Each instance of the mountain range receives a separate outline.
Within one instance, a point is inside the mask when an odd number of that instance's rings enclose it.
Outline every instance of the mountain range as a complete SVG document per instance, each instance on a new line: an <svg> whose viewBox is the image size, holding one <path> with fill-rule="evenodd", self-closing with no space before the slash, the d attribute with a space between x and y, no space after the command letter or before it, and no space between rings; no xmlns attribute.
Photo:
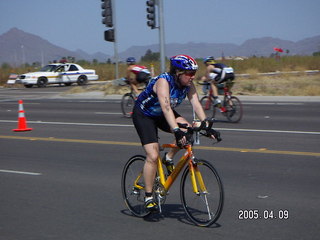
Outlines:
<svg viewBox="0 0 320 240"><path fill-rule="evenodd" d="M182 44L180 43L167 43L165 47L167 57L182 53L190 55L196 58L202 58L211 55L216 57L225 56L240 56L245 57L254 56L269 56L274 52L273 47L279 47L290 55L312 55L312 53L320 51L320 35L313 37L304 39L296 42L269 37L250 39L240 45L229 43L197 43L191 42ZM31 64L37 62L46 64L55 60L59 60L63 57L73 56L77 60L86 60L91 61L95 59L102 63L113 57L101 52L89 54L82 50L71 51L67 49L57 46L38 36L30 33L25 32L17 28L13 28L0 36L0 64L7 63L14 65L21 65L23 62ZM139 59L144 55L149 48L152 52L159 52L159 45L155 44L145 46L133 46L124 51L119 53L120 60L125 60L129 55Z"/></svg>

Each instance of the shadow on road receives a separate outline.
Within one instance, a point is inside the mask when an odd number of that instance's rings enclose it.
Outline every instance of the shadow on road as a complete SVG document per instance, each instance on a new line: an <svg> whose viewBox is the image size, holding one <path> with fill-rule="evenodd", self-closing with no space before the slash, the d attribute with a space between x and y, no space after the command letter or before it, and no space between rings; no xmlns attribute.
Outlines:
<svg viewBox="0 0 320 240"><path fill-rule="evenodd" d="M187 217L183 208L181 204L165 204L163 205L162 206L162 213L157 213L151 214L143 218L145 220L143 221L152 222L159 222L164 220L168 218L176 219L181 222L188 225L194 225ZM125 210L121 210L121 213L129 216L133 216L128 209L123 209ZM214 224L209 227L212 228L217 228L221 227L221 225L217 223Z"/></svg>

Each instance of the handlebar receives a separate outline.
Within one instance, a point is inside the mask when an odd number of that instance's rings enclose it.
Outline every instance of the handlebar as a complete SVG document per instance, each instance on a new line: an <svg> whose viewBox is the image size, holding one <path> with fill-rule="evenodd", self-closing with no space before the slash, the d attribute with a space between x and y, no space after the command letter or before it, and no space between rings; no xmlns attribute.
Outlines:
<svg viewBox="0 0 320 240"><path fill-rule="evenodd" d="M208 133L206 133L210 130L214 130L212 128L214 120L215 120L214 118L210 118L205 121L202 121L199 127L191 127L187 125L189 124L184 124L178 123L178 125L180 128L187 129L187 138L189 143L193 144L194 140L193 139L193 133L195 132L199 132L200 134L208 137ZM222 139L220 135L220 132L216 131L215 130L213 134L215 138L219 143ZM206 121L208 121L208 126L206 126ZM205 131L206 132L201 132L201 131Z"/></svg>
<svg viewBox="0 0 320 240"><path fill-rule="evenodd" d="M206 124L206 122L204 121L202 121L199 127L191 127L187 125L189 124L186 124L178 123L179 128L187 129L187 132L191 133L198 132L204 129Z"/></svg>

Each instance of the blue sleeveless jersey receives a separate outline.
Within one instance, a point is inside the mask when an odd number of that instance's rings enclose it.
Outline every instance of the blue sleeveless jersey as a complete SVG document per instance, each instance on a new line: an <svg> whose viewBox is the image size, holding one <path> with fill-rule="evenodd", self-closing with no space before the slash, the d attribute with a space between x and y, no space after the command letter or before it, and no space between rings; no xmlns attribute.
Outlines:
<svg viewBox="0 0 320 240"><path fill-rule="evenodd" d="M136 107L137 107L146 115L152 117L162 116L163 114L158 98L156 94L153 90L153 87L159 78L163 78L166 79L169 84L171 109L172 108L173 109L180 104L185 99L190 88L191 87L184 87L180 89L175 82L174 77L168 73L163 73L155 78L151 79L148 85L144 91L139 95L137 100L136 101Z"/></svg>

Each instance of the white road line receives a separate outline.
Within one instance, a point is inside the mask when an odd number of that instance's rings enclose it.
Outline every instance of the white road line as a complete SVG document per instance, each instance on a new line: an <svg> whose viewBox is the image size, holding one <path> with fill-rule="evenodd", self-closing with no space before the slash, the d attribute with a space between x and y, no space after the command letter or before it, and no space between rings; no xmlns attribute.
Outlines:
<svg viewBox="0 0 320 240"><path fill-rule="evenodd" d="M245 105L285 105L283 106L290 105L304 105L304 103L289 103L273 102L253 102L255 103L251 102L246 102Z"/></svg>
<svg viewBox="0 0 320 240"><path fill-rule="evenodd" d="M273 133L281 133L300 134L305 134L320 135L320 132L308 131L297 131L279 130L275 130L255 129L242 129L222 128L216 128L214 129L225 131L245 132L254 132ZM113 127L135 127L131 124L104 124L86 123L82 123L62 122L52 122L32 121L28 121L28 123L37 124L43 124L62 125L67 125L86 126L94 126ZM0 122L12 122L16 123L18 121L6 120L0 120Z"/></svg>
<svg viewBox="0 0 320 240"><path fill-rule="evenodd" d="M8 170L0 169L0 172L7 173L19 174L30 175L37 176L42 175L42 173L28 172L20 171Z"/></svg>
<svg viewBox="0 0 320 240"><path fill-rule="evenodd" d="M63 122L52 122L34 121L28 121L28 123L35 124L44 124L61 125L69 125L86 126L96 126L113 127L133 127L133 125L123 124L105 124L87 123L81 123ZM12 122L16 123L18 121L6 120L0 120L0 122Z"/></svg>
<svg viewBox="0 0 320 240"><path fill-rule="evenodd" d="M116 112L95 112L95 114L106 115L120 115L124 113Z"/></svg>
<svg viewBox="0 0 320 240"><path fill-rule="evenodd" d="M301 134L309 134L320 135L320 132L316 132L298 131L294 131L276 130L272 130L254 129L239 129L221 128L217 128L218 130L229 131L249 132L257 132L274 133L284 133Z"/></svg>

